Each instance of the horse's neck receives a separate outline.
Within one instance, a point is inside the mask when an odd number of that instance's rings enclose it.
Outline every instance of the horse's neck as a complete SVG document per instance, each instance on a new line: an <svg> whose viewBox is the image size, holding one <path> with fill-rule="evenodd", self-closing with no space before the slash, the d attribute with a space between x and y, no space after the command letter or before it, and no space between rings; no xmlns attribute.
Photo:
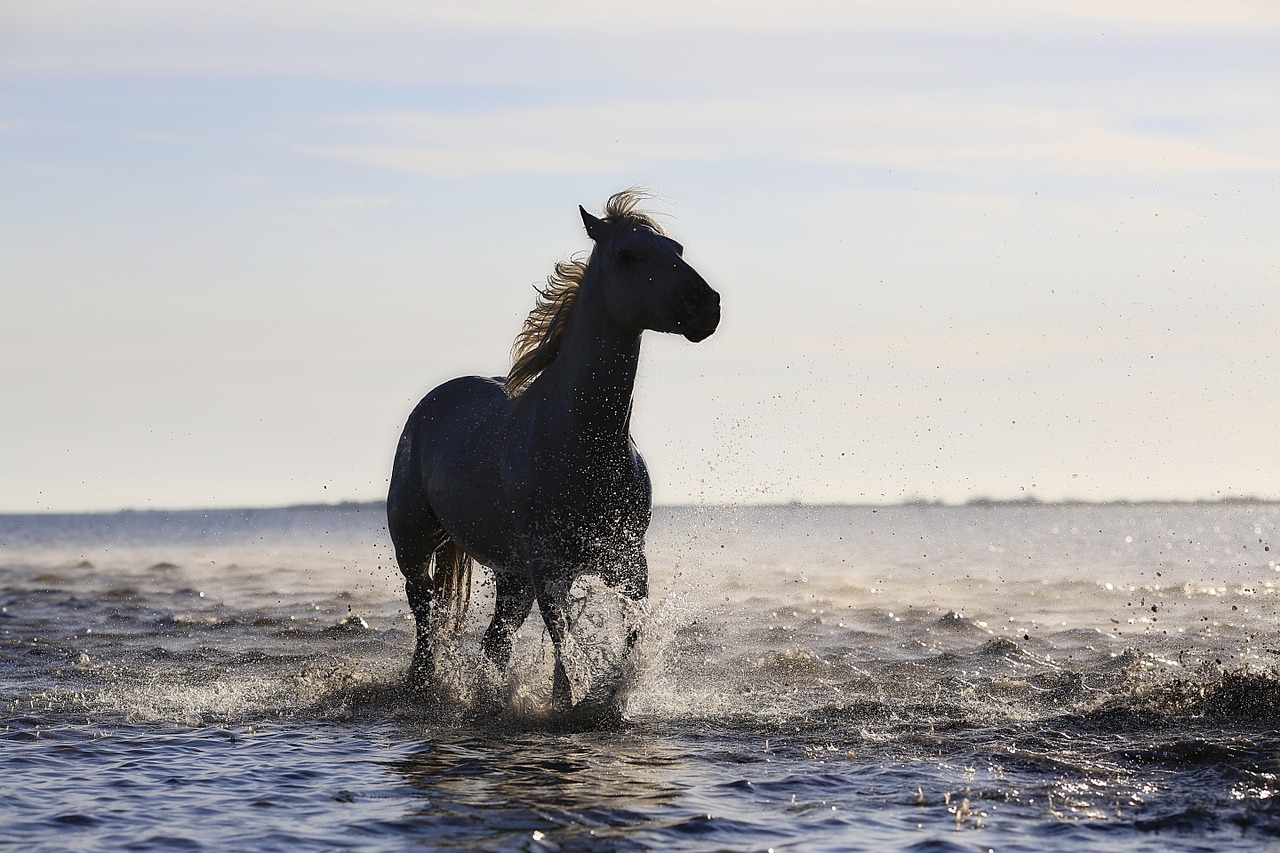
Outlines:
<svg viewBox="0 0 1280 853"><path fill-rule="evenodd" d="M580 296L564 340L555 360L538 383L551 401L561 404L571 421L587 438L610 444L625 444L628 436L631 403L640 351L640 333L620 327L607 316L599 293L584 290Z"/></svg>

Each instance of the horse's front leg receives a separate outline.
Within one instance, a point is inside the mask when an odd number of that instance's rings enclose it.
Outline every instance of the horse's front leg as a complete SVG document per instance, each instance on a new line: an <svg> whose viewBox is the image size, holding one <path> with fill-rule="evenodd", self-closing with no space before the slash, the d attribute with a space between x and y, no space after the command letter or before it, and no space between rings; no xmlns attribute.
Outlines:
<svg viewBox="0 0 1280 853"><path fill-rule="evenodd" d="M558 712L569 710L573 705L572 689L563 661L569 634L569 622L567 610L568 594L573 579L558 574L540 575L534 580L537 603L553 644L555 660L552 697L553 709Z"/></svg>
<svg viewBox="0 0 1280 853"><path fill-rule="evenodd" d="M640 602L648 597L649 590L647 560L642 550L638 550L620 559L610 570L601 576L607 585L632 602ZM624 655L629 656L639 639L641 626L638 621L627 629Z"/></svg>
<svg viewBox="0 0 1280 853"><path fill-rule="evenodd" d="M527 618L535 598L534 584L526 577L515 573L495 571L495 604L493 618L483 637L482 648L486 656L501 673L505 673L509 665L515 633Z"/></svg>

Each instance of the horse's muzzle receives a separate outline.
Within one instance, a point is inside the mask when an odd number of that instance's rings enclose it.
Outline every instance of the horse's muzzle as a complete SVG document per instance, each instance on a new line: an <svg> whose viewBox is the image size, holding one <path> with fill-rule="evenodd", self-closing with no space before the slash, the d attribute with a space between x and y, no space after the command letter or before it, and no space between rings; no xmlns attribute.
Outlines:
<svg viewBox="0 0 1280 853"><path fill-rule="evenodd" d="M682 333L687 340L697 343L711 336L717 329L721 315L719 294L703 282L699 282L700 286L693 288L685 294L684 300L686 309L683 322L680 323Z"/></svg>

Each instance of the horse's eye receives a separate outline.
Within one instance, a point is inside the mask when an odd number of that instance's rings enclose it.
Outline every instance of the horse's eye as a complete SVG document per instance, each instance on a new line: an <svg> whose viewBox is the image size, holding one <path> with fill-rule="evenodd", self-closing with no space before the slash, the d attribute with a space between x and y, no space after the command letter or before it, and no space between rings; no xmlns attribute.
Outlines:
<svg viewBox="0 0 1280 853"><path fill-rule="evenodd" d="M629 249L620 249L616 256L619 262L626 264L631 264L640 260L640 255L636 252Z"/></svg>

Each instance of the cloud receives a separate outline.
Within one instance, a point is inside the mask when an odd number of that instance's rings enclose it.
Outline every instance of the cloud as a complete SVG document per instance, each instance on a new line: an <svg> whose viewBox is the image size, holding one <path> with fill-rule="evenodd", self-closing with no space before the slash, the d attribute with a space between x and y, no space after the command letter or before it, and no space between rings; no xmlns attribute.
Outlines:
<svg viewBox="0 0 1280 853"><path fill-rule="evenodd" d="M75 123L63 121L55 121L43 119L29 119L15 118L11 119L0 120L0 134L6 135L11 134L34 133L45 131L62 131L78 129L79 125Z"/></svg>
<svg viewBox="0 0 1280 853"><path fill-rule="evenodd" d="M434 78L462 65L472 79L484 78L486 62L475 62L477 40L518 38L544 42L543 61L555 63L558 52L611 65L648 64L660 68L653 51L692 37L713 52L716 43L748 36L786 37L824 35L873 44L886 33L907 32L948 38L1038 33L1064 38L1081 37L1246 35L1255 38L1280 31L1280 8L1271 0L1157 0L1049 0L1045 2L924 0L909 2L808 0L780 3L763 0L651 0L642 7L577 0L536 3L442 0L426 3L375 0L354 4L332 0L192 0L178 4L161 0L121 0L108 4L87 0L8 0L0 43L0 70L22 73L64 73L68 71L272 73Z"/></svg>
<svg viewBox="0 0 1280 853"><path fill-rule="evenodd" d="M316 201L315 206L320 209L331 211L356 211L381 208L386 208L392 204L391 199L382 197L371 198L367 197L347 198L327 198Z"/></svg>
<svg viewBox="0 0 1280 853"><path fill-rule="evenodd" d="M1089 176L1118 171L1129 174L1172 175L1227 173L1280 174L1280 152L1258 149L1251 141L1224 136L1184 140L1126 131L1098 116L1082 116L1063 113L1054 124L1038 126L1010 115L1016 121L1003 127L986 126L981 139L962 132L969 129L956 124L943 132L901 140L898 144L880 145L859 142L812 151L814 157L852 165L874 166L893 164L923 172L962 172L973 174L995 170L1032 171L1060 176ZM911 130L900 125L898 131Z"/></svg>
<svg viewBox="0 0 1280 853"><path fill-rule="evenodd" d="M309 154L421 175L432 178L465 179L484 177L578 174L606 174L621 170L625 164L619 161L532 148L524 149L500 146L474 149L458 145L438 148L373 144L369 145L296 146L296 150Z"/></svg>
<svg viewBox="0 0 1280 853"><path fill-rule="evenodd" d="M1054 26L1069 22L1141 28L1280 27L1280 13L1270 0L1133 0L1121 4L1106 0L1052 0L1031 4L1014 0L990 0L961 4L948 0L914 0L897 4L878 0L794 0L783 5L769 0L649 0L640 14L634 7L583 0L546 0L535 5L513 0L435 0L431 3L407 3L400 0L371 0L355 5L337 0L196 0L177 4L160 0L117 0L108 6L94 0L63 0L55 6L41 0L9 0L7 11L10 20L28 29L56 30L143 31L159 28L225 29L279 26L301 29L400 28L518 29L522 31L630 31L671 32L679 30L807 29L814 26L934 28L954 33L956 27L989 26L996 21L1013 27Z"/></svg>
<svg viewBox="0 0 1280 853"><path fill-rule="evenodd" d="M469 178L485 176L603 174L709 161L821 167L840 165L972 176L1046 174L1062 176L1156 175L1178 180L1188 176L1224 173L1280 174L1280 152L1256 145L1252 135L1209 129L1199 133L1134 130L1127 116L1051 107L1030 108L1006 102L955 104L923 92L907 99L897 94L804 102L785 97L761 97L751 101L691 98L681 101L644 99L454 114L442 112L402 112L340 117L322 134L355 137L361 141L299 143L293 147L305 153L438 178Z"/></svg>

